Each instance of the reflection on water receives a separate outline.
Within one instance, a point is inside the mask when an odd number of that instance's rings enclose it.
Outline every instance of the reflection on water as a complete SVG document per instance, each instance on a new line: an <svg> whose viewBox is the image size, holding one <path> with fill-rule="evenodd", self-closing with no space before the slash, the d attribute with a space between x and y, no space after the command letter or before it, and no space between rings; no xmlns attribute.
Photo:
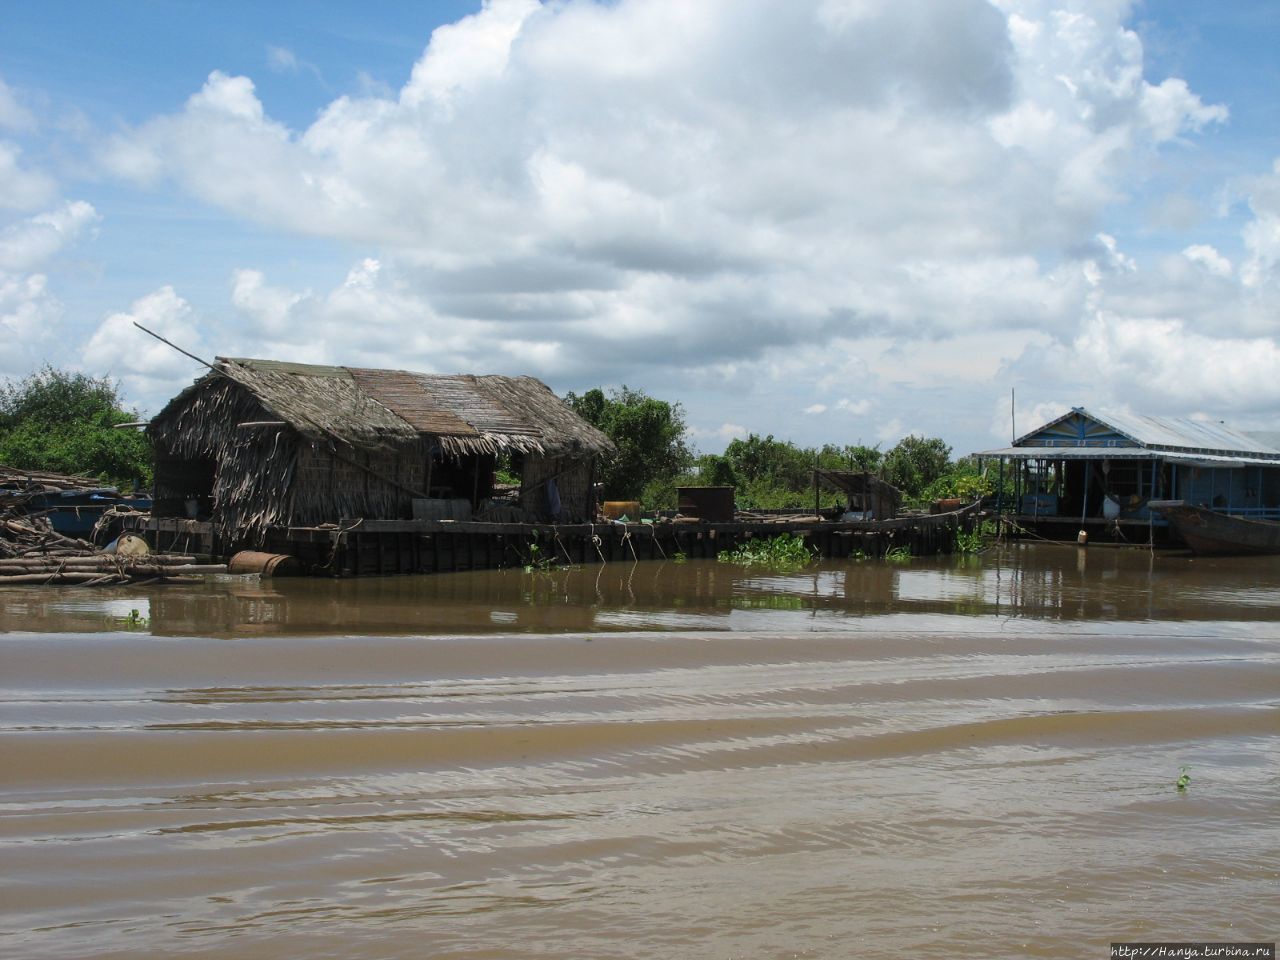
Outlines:
<svg viewBox="0 0 1280 960"><path fill-rule="evenodd" d="M31 588L5 591L0 630L94 630L114 627L137 608L155 634L221 636L348 633L446 633L671 630L820 630L857 628L860 619L913 616L985 616L1080 621L1236 619L1265 622L1280 619L1280 558L1199 559L1129 550L1032 545L991 552L980 557L916 559L904 565L880 562L828 562L793 574L770 574L712 561L620 563L535 573L513 570L350 580L265 580L231 577L210 578L197 585L105 590Z"/></svg>
<svg viewBox="0 0 1280 960"><path fill-rule="evenodd" d="M197 586L134 590L38 589L0 592L0 957L40 958L587 958L1104 957L1115 940L1273 940L1280 923L1280 762L1280 569L1275 561L1200 561L1105 549L1022 548L976 559L830 565L781 576L708 563L619 565L541 574L510 572L335 582L218 578ZM1184 766L1193 779L1183 794L1173 784Z"/></svg>

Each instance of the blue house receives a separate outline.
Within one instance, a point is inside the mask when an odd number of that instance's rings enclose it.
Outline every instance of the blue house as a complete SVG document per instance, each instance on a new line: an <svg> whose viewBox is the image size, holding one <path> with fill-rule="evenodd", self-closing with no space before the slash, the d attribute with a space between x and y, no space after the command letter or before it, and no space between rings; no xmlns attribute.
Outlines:
<svg viewBox="0 0 1280 960"><path fill-rule="evenodd" d="M1006 477L1011 470L1015 492L1014 503L1002 502L1001 509L1034 524L1104 525L1121 532L1125 524L1163 524L1147 509L1149 500L1180 500L1241 516L1280 519L1280 453L1274 434L1250 434L1234 431L1221 423L1187 418L1156 417L1079 407L1015 440L1011 447L974 454L981 461L995 461Z"/></svg>

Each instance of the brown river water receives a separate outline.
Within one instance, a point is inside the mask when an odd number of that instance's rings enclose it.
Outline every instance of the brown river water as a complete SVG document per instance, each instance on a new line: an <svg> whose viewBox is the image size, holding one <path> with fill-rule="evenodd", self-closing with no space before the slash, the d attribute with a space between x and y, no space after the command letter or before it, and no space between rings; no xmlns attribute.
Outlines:
<svg viewBox="0 0 1280 960"><path fill-rule="evenodd" d="M1107 957L1110 941L1275 941L1280 917L1280 558L1211 561L1130 551L1025 545L974 558L829 564L794 574L764 574L709 561L621 564L543 573L518 570L332 582L221 577L161 589L9 588L0 593L0 953L5 958L686 958Z"/></svg>

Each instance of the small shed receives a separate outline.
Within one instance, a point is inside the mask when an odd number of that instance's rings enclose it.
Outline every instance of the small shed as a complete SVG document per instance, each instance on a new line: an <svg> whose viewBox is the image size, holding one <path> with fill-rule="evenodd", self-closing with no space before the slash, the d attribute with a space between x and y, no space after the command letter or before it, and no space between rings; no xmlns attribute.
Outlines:
<svg viewBox="0 0 1280 960"><path fill-rule="evenodd" d="M347 518L410 519L417 501L462 501L472 511L492 495L499 457L519 472L518 510L530 519L570 521L589 518L594 512L592 488L596 462L617 452L608 437L573 413L543 382L531 377L436 375L405 371L302 364L256 359L218 358L212 370L169 402L146 428L156 452L154 515L210 519L221 542L229 547L260 546L269 526L311 526Z"/></svg>
<svg viewBox="0 0 1280 960"><path fill-rule="evenodd" d="M1125 412L1077 407L1015 440L1011 447L976 453L975 457L1013 466L1019 493L1013 511L1027 518L1091 518L1149 520L1149 500L1176 499L1242 516L1280 519L1280 450L1266 438L1233 430L1220 421L1140 415Z"/></svg>
<svg viewBox="0 0 1280 960"><path fill-rule="evenodd" d="M902 499L902 491L870 472L818 469L815 473L817 482L828 488L842 493L847 499L849 513L862 514L861 519L872 520L883 520L897 517Z"/></svg>

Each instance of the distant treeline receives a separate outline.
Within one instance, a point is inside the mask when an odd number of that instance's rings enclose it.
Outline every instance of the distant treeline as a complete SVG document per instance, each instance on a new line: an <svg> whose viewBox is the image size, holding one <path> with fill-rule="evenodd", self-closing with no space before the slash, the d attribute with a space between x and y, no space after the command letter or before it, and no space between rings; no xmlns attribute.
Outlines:
<svg viewBox="0 0 1280 960"><path fill-rule="evenodd" d="M951 449L942 439L907 436L886 452L877 446L825 444L821 448L801 447L789 442L755 434L730 442L723 454L697 454L687 445L684 409L679 403L669 403L625 386L606 395L600 388L566 396L566 401L578 414L609 435L619 448L620 457L602 476L606 500L639 500L646 509L674 508L678 485L726 485L735 487L737 505L742 509L810 508L814 505L813 474L814 468L873 472L902 491L910 504L918 505L949 497L969 501L994 492L994 479L982 477L971 458L951 459ZM838 492L820 491L820 505L827 508L841 502Z"/></svg>
<svg viewBox="0 0 1280 960"><path fill-rule="evenodd" d="M993 480L981 476L970 459L951 460L951 448L940 439L907 436L886 452L875 446L826 444L817 449L755 434L731 442L722 454L699 454L688 445L684 408L624 386L607 394L599 388L565 396L569 407L608 435L618 447L619 458L604 467L601 479L606 500L638 500L649 510L675 507L678 485L733 485L738 506L744 509L810 508L814 505L813 472L815 468L873 472L903 491L910 503L922 504L936 499L957 497L968 500L993 492ZM125 411L116 383L48 367L21 380L0 384L0 463L16 468L95 477L122 485L150 483L153 454L146 438L132 429L115 429L115 425L138 419L137 411ZM840 494L822 490L820 503L825 508L840 502Z"/></svg>

